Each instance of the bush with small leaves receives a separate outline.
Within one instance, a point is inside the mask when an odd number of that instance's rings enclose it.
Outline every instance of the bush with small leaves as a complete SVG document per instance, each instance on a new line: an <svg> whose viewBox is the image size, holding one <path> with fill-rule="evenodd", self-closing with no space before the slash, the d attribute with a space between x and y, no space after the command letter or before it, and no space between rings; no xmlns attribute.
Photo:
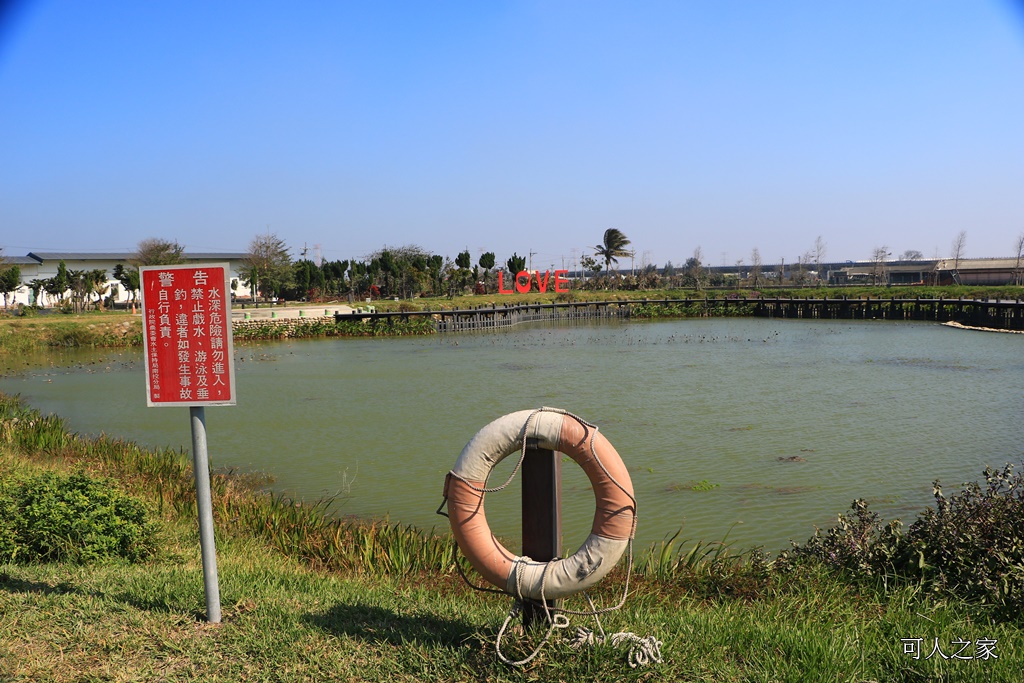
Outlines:
<svg viewBox="0 0 1024 683"><path fill-rule="evenodd" d="M906 573L917 575L936 592L953 593L970 600L995 606L998 610L1017 614L1024 613L1024 474L1013 474L1014 465L1007 465L1002 469L985 468L985 487L976 482L965 484L963 489L947 499L938 480L934 484L935 508L928 508L907 531Z"/></svg>
<svg viewBox="0 0 1024 683"><path fill-rule="evenodd" d="M149 520L145 507L139 500L122 492L110 481L92 478L83 473L66 475L49 472L20 481L8 482L0 488L0 561L12 561L21 563L63 561L81 564L115 558L137 561L148 557L155 549L155 525Z"/></svg>
<svg viewBox="0 0 1024 683"><path fill-rule="evenodd" d="M775 565L780 569L785 570L806 561L819 562L857 577L872 577L893 573L895 564L903 551L902 524L898 519L885 524L877 513L870 511L867 501L860 499L853 501L850 515L838 514L836 526L824 532L820 528L802 547L793 541L791 549L780 554Z"/></svg>
<svg viewBox="0 0 1024 683"><path fill-rule="evenodd" d="M886 524L862 499L853 502L851 515L839 515L837 525L825 532L819 530L802 546L795 544L776 559L775 566L779 571L788 571L803 563L814 562L842 570L854 578L883 578L887 581L917 584L934 595L949 595L990 607L997 616L1013 619L1024 613L1024 474L1013 474L1014 465L1007 465L1002 469L985 468L985 486L975 482L965 484L962 490L946 499L939 481L934 482L933 490L936 506L925 510L904 534L899 519Z"/></svg>
<svg viewBox="0 0 1024 683"><path fill-rule="evenodd" d="M17 546L17 541L13 526L10 522L14 519L17 509L13 498L9 493L4 482L0 481L0 563L14 557Z"/></svg>

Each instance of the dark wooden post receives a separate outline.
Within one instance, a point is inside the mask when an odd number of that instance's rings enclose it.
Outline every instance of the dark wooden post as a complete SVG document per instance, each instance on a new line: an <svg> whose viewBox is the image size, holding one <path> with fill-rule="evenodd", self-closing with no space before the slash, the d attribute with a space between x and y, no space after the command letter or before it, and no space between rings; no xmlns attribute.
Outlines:
<svg viewBox="0 0 1024 683"><path fill-rule="evenodd" d="M561 469L560 454L554 451L537 448L536 439L529 439L522 470L522 506L521 511L523 546L523 554L538 562L546 562L561 557ZM525 628L545 623L545 613L541 606L527 603L523 610L523 622ZM557 606L557 601L549 600L548 605L552 607Z"/></svg>

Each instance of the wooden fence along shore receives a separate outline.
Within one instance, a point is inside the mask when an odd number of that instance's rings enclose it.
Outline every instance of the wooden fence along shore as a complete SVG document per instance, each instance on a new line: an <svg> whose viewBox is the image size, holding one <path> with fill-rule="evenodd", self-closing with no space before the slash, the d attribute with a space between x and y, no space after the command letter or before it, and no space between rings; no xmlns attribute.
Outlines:
<svg viewBox="0 0 1024 683"><path fill-rule="evenodd" d="M335 320L369 320L375 325L388 325L394 321L426 316L433 318L438 332L483 331L508 328L521 323L540 321L580 321L624 318L746 316L782 318L890 320L956 322L965 326L1024 331L1024 303L1020 300L982 300L914 298L754 298L737 297L731 298L644 299L596 302L565 302L503 306L492 305L458 310L387 312L356 312L349 314L336 314Z"/></svg>

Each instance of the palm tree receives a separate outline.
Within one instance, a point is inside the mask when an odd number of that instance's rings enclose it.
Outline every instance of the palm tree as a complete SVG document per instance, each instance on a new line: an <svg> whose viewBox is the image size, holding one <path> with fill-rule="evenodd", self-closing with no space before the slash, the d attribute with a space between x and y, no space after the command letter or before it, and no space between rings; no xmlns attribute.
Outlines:
<svg viewBox="0 0 1024 683"><path fill-rule="evenodd" d="M603 244L595 245L596 255L604 259L605 263L605 271L610 272L610 263L617 263L617 257L630 255L629 251L624 248L630 244L630 240L619 230L614 228L609 228L604 233L603 240Z"/></svg>

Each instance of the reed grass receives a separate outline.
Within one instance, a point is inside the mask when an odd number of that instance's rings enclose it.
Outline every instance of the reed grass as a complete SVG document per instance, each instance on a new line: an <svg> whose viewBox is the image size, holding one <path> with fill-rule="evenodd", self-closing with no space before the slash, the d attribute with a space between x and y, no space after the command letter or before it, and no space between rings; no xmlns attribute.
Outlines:
<svg viewBox="0 0 1024 683"><path fill-rule="evenodd" d="M234 534L257 536L287 554L321 568L354 570L373 575L427 571L451 572L455 567L450 538L382 520L359 520L331 515L332 498L307 503L265 490L266 477L238 475L232 472L213 472L211 480L215 519L222 528ZM42 416L37 410L24 406L18 398L0 393L0 445L5 445L35 461L71 465L96 474L124 480L134 492L142 492L153 499L160 513L185 518L195 515L195 491L191 464L184 451L145 449L132 442L104 436L85 438L68 432L65 423L57 416Z"/></svg>

